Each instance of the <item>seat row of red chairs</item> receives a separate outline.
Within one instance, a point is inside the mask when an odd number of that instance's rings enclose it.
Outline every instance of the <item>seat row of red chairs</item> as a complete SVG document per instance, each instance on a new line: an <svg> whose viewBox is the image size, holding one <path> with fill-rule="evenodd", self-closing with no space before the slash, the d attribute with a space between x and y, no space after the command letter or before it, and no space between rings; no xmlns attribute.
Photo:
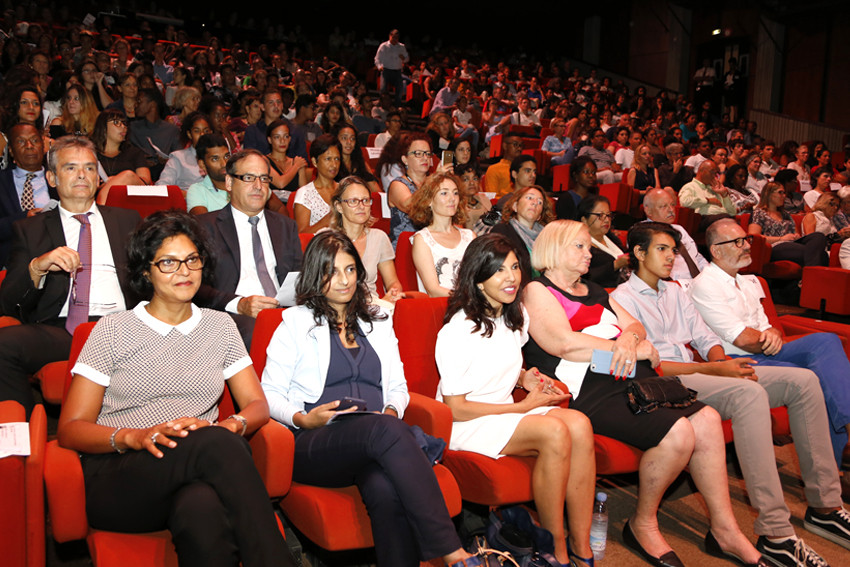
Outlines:
<svg viewBox="0 0 850 567"><path fill-rule="evenodd" d="M39 478L43 475L54 540L61 543L86 538L95 566L120 565L124 567L174 564L174 551L167 531L145 534L124 534L90 529L86 520L84 483L78 456L52 440L45 446L44 412L39 406L33 414L31 434L34 453L28 459L0 460L0 474L15 481L0 484L12 490L0 492L12 507L4 506L4 510L27 510L22 514L8 513L5 517L26 518L26 531L0 531L3 538L26 534L26 547L11 565L43 565L44 534L43 499ZM295 528L317 545L332 552L373 546L368 515L355 487L336 489L314 487L292 482L291 471L293 440L290 431L272 421L251 438L255 461L272 498L281 498L281 509ZM448 407L434 399L439 379L433 352L446 308L446 299L420 297L398 301L393 317L411 400L404 421L418 425L431 434L448 440L453 421ZM489 506L498 506L532 501L532 458L508 457L496 460L475 453L447 450L442 464L434 468L451 514L459 513L462 500ZM604 475L636 472L642 452L613 439L596 435L597 474ZM850 326L833 324L828 329L814 320L792 316L778 317L765 282L761 282L767 293L763 305L772 324L782 331L787 340L819 330L838 331L846 350L850 349ZM261 311L257 321L250 355L260 377L265 366L267 345L280 321L282 309ZM94 323L80 325L74 336L70 360L64 366L61 389L66 392L71 380L70 370ZM785 407L773 410L775 434L790 435ZM226 392L219 406L224 413L233 411L233 402ZM724 432L727 442L732 440L731 425L724 421ZM6 419L6 407L15 401L0 405L0 420Z"/></svg>

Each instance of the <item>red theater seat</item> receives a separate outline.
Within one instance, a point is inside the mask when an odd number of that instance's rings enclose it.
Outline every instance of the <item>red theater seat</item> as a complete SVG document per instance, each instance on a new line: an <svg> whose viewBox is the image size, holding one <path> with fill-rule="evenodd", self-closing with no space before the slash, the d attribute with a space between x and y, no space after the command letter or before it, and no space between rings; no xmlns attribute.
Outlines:
<svg viewBox="0 0 850 567"><path fill-rule="evenodd" d="M366 548L374 546L368 513L356 487L326 488L311 486L293 482L290 491L281 502L281 508L291 523L311 541L326 550L337 551ZM262 310L257 319L252 340L251 356L260 377L265 366L268 344L281 320L283 309ZM461 497L457 484L449 471L443 465L435 465L434 471L443 493L449 513L453 516L459 513L461 508ZM428 408L442 405L435 400L411 393L411 399L404 418L405 422L422 427L427 431L428 424L417 420L432 413ZM287 435L292 439L292 434L284 428Z"/></svg>
<svg viewBox="0 0 850 567"><path fill-rule="evenodd" d="M177 565L177 557L168 531L132 534L96 530L89 527L86 515L84 478L77 452L60 447L57 440L47 444L44 468L44 479L54 540L61 543L85 538L95 567L144 567ZM250 443L255 463L270 495L274 497L281 497L290 489L293 446L292 437L286 428L275 422L270 422L252 435ZM95 323L85 323L76 329L68 366L72 367ZM233 407L226 390L219 409L223 414ZM70 384L70 374L65 391Z"/></svg>
<svg viewBox="0 0 850 567"><path fill-rule="evenodd" d="M186 212L187 207L184 195L180 187L173 185L167 185L167 196L150 195L134 195L128 194L128 185L116 185L110 188L105 205L136 210L144 218L157 211L175 208ZM153 191L153 186L140 188L140 190L149 193Z"/></svg>
<svg viewBox="0 0 850 567"><path fill-rule="evenodd" d="M0 459L0 510L4 511L0 517L0 548L3 554L2 564L11 567L43 567L45 563L45 532L43 470L47 425L43 406L37 404L32 413L29 423L30 456L10 456ZM24 408L16 401L2 401L0 405L0 423L22 422L26 420Z"/></svg>

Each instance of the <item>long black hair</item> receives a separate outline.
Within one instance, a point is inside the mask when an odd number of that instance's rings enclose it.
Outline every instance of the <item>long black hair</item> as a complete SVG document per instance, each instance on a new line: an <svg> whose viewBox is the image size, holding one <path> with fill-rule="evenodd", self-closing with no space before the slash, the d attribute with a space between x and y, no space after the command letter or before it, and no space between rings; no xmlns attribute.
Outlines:
<svg viewBox="0 0 850 567"><path fill-rule="evenodd" d="M353 341L359 329L359 320L368 323L371 332L372 321L387 317L378 313L377 307L369 303L370 293L366 284L366 271L359 254L351 240L344 233L334 230L326 230L315 235L306 248L302 265L302 271L296 286L296 304L307 306L313 313L315 324L320 325L325 320L330 327L338 331L345 327L347 341ZM335 259L339 253L346 253L354 259L357 274L356 287L345 314L345 321L340 321L336 310L328 303L325 291L334 272Z"/></svg>
<svg viewBox="0 0 850 567"><path fill-rule="evenodd" d="M453 291L450 296L444 322L448 322L456 313L462 310L468 319L475 324L473 332L481 332L482 336L490 338L495 328L494 309L482 291L478 286L494 275L512 251L519 261L515 248L509 239L500 234L491 233L474 239L467 248L463 256ZM501 316L507 327L512 331L522 330L524 321L520 298L522 288L526 282L520 281L514 301L503 305Z"/></svg>

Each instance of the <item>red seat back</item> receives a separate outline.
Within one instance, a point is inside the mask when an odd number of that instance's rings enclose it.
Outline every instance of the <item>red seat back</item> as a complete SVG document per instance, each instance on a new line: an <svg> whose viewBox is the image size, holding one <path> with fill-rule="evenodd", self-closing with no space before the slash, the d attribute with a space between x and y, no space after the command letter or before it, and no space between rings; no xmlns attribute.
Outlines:
<svg viewBox="0 0 850 567"><path fill-rule="evenodd" d="M261 379L267 359L267 349L271 339L275 331L281 323L281 319L284 308L276 309L264 309L258 314L253 331L250 353L254 368L259 378Z"/></svg>
<svg viewBox="0 0 850 567"><path fill-rule="evenodd" d="M70 387L72 378L71 370L75 364L90 334L96 323L92 322L86 322L78 326L75 330L72 340L71 348L68 360L67 369L65 380L64 392L62 398L62 402L64 403Z"/></svg>
<svg viewBox="0 0 850 567"><path fill-rule="evenodd" d="M167 185L167 197L147 195L128 195L128 185L115 185L110 188L106 202L107 206L126 208L136 210L144 218L155 212L174 208L185 211L187 207L184 195L179 186L173 185Z"/></svg>
<svg viewBox="0 0 850 567"><path fill-rule="evenodd" d="M426 298L404 299L397 301L393 317L395 333L398 339L400 357L404 364L404 369L409 391L418 393L431 398L435 397L439 380L439 376L435 359L435 348L438 331L442 328L447 305L447 298Z"/></svg>
<svg viewBox="0 0 850 567"><path fill-rule="evenodd" d="M412 244L410 240L414 233L409 231L401 233L397 242L395 264L397 275L404 291L414 291L419 289L416 270L413 262L412 251Z"/></svg>

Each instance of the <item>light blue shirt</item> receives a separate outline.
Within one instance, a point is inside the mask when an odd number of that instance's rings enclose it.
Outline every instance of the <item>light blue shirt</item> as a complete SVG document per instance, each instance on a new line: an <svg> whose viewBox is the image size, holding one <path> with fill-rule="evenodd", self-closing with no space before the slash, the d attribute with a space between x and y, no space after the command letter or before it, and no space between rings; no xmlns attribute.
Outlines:
<svg viewBox="0 0 850 567"><path fill-rule="evenodd" d="M43 168L36 172L30 172L21 168L15 167L12 172L19 202L20 203L27 174L34 173L37 175L32 179L34 207L39 208L45 207L50 199L47 184L45 178L45 172Z"/></svg>
<svg viewBox="0 0 850 567"><path fill-rule="evenodd" d="M209 176L205 176L201 181L193 184L188 188L186 196L187 204L187 210L191 211L193 207L204 207L210 212L220 210L229 204L229 193L214 186Z"/></svg>
<svg viewBox="0 0 850 567"><path fill-rule="evenodd" d="M611 297L632 315L638 319L646 330L647 338L657 350L662 360L681 362L693 362L693 355L686 345L691 344L703 359L707 360L709 351L713 346L722 344L721 339L709 328L684 290L677 284L659 280L657 292L633 272L628 281L621 284L611 293Z"/></svg>

